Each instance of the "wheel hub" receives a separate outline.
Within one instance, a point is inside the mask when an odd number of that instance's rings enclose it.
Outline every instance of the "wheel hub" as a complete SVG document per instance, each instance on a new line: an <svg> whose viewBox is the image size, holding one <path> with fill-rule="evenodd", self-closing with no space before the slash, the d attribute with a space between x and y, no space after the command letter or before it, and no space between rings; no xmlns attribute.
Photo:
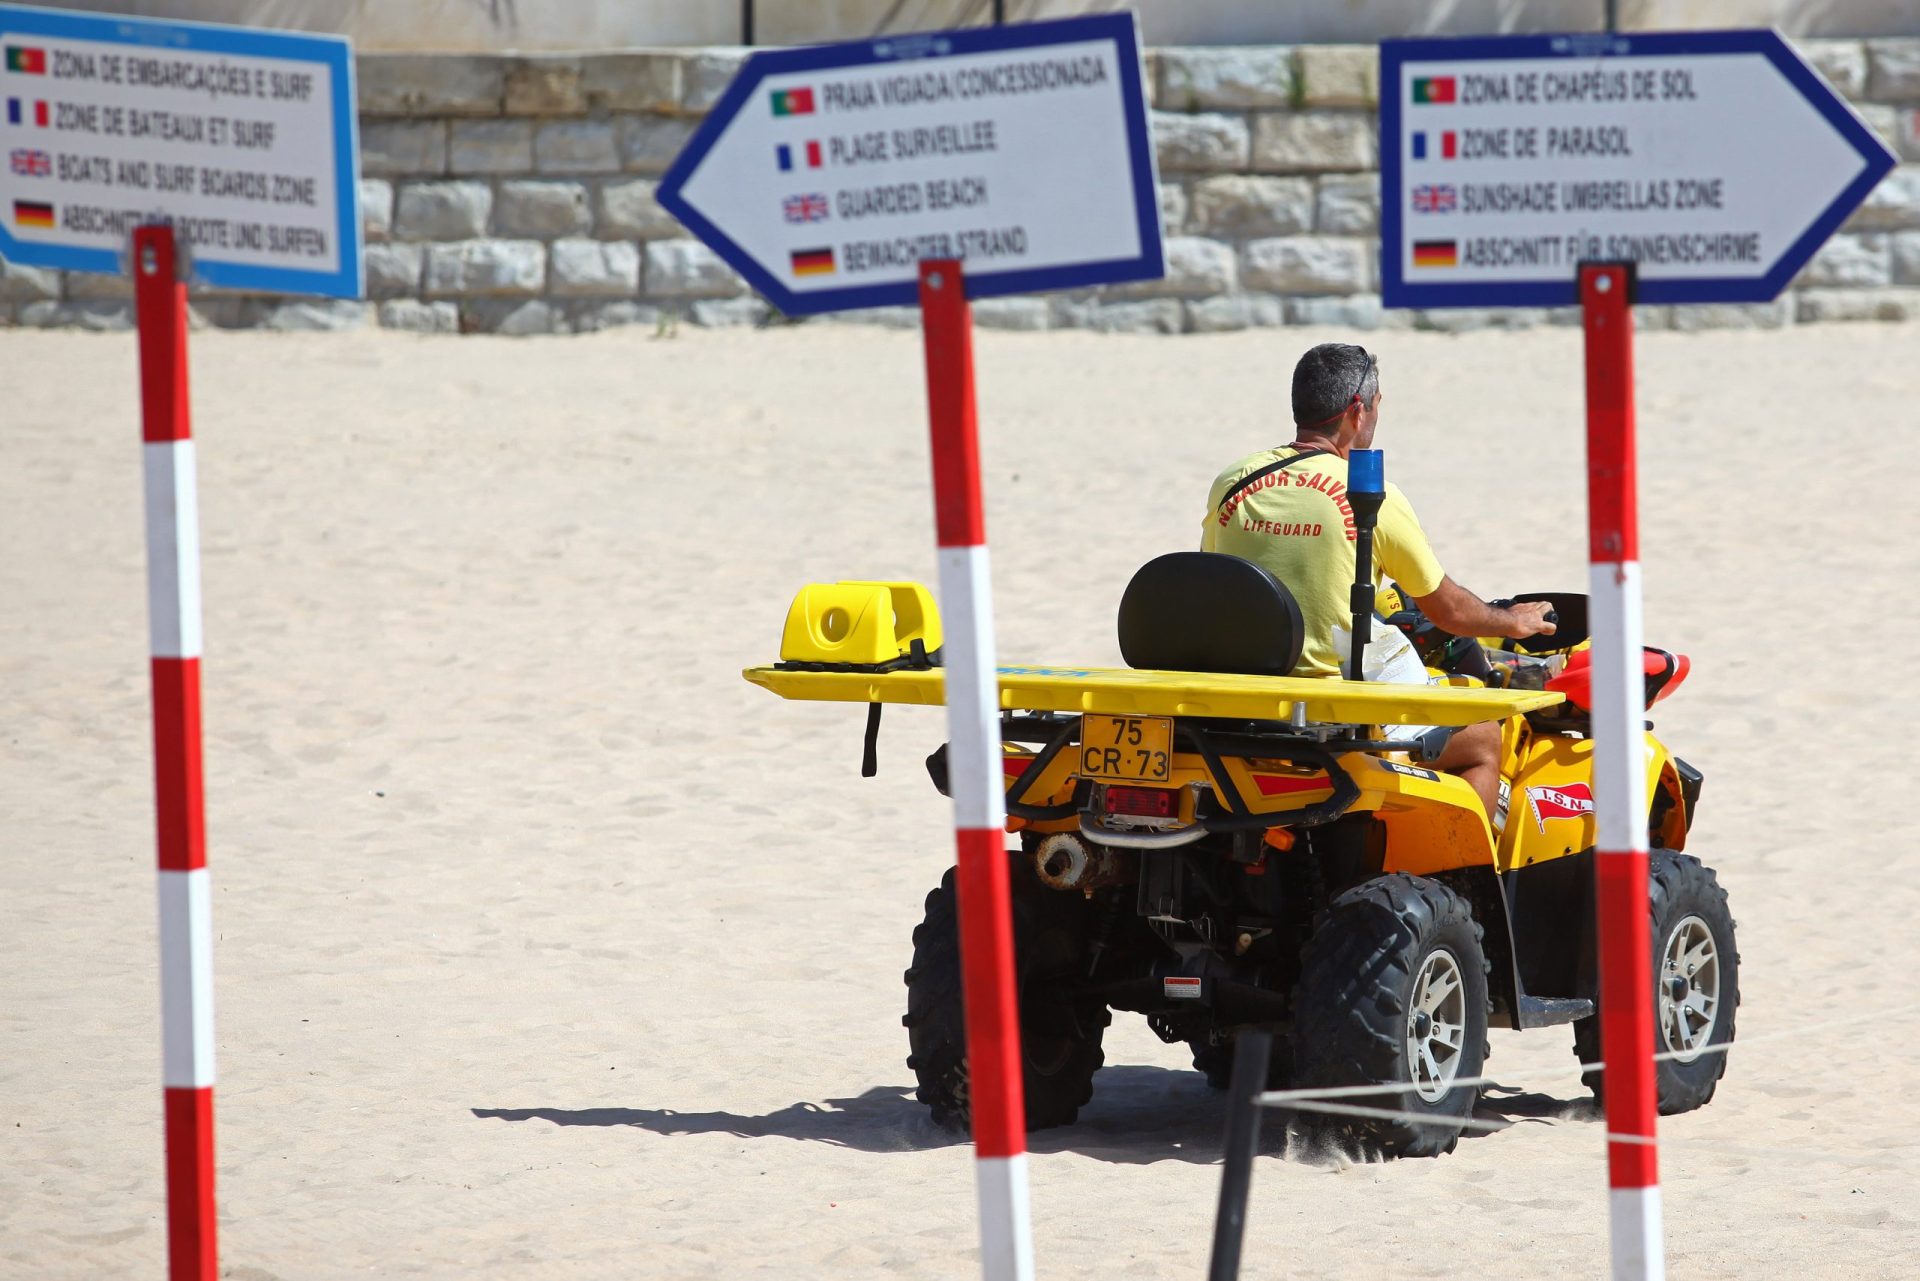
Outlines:
<svg viewBox="0 0 1920 1281"><path fill-rule="evenodd" d="M1466 986L1460 963L1451 951L1441 948L1428 954L1414 978L1408 1010L1406 1054L1411 1082L1422 1100L1437 1103L1447 1094L1457 1075L1467 1032Z"/></svg>
<svg viewBox="0 0 1920 1281"><path fill-rule="evenodd" d="M1691 914L1674 925L1662 948L1661 973L1657 982L1659 1022L1665 1049L1678 1062L1692 1062L1706 1051L1717 1018L1720 996L1720 973L1718 951L1711 929L1701 917Z"/></svg>

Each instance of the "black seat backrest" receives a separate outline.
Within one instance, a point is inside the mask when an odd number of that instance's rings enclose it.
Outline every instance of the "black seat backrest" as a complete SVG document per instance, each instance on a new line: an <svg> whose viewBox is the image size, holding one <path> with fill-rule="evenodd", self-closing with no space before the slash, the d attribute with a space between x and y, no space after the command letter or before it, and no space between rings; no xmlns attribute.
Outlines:
<svg viewBox="0 0 1920 1281"><path fill-rule="evenodd" d="M1263 567L1229 554L1193 551L1164 554L1140 568L1123 594L1118 620L1119 642L1124 659L1132 668L1289 676L1299 662L1305 635L1301 611L1288 589Z"/></svg>

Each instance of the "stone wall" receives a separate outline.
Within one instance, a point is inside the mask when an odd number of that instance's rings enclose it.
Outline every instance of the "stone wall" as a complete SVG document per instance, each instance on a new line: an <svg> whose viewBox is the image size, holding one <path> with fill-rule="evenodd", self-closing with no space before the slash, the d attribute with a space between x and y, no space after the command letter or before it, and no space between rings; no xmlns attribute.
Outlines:
<svg viewBox="0 0 1920 1281"><path fill-rule="evenodd" d="M532 57L363 55L359 69L368 302L331 302L194 290L196 322L221 327L338 328L369 324L420 332L577 333L622 324L745 324L771 319L769 307L654 201L658 178L739 67L743 50L707 49ZM1100 290L989 300L975 307L983 325L1176 333L1309 323L1454 329L1569 321L1571 311L1382 311L1378 296L1377 54L1371 46L1316 46L1160 49L1148 55L1169 270L1163 280ZM1804 321L1920 318L1920 84L1920 39L1804 42L1800 48L1904 160L1776 303L1739 307L1640 308L1643 327L1772 326ZM0 265L0 324L118 328L130 323L129 285L121 278ZM875 309L833 320L913 325L911 309Z"/></svg>

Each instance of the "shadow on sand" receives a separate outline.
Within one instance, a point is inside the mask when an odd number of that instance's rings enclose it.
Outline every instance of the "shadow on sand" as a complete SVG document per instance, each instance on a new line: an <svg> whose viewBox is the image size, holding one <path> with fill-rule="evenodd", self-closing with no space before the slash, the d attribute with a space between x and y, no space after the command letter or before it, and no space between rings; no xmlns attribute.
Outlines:
<svg viewBox="0 0 1920 1281"><path fill-rule="evenodd" d="M721 1134L754 1139L784 1138L883 1154L955 1146L966 1139L935 1126L909 1086L874 1086L856 1096L795 1103L763 1115L634 1108L473 1108L475 1117L513 1122L543 1121L560 1126L629 1126L666 1136ZM1225 1097L1209 1089L1199 1073L1142 1065L1119 1065L1099 1072L1094 1096L1074 1125L1031 1133L1028 1146L1033 1153L1071 1152L1114 1163L1147 1164L1168 1159L1210 1164L1219 1160L1225 1119ZM1502 1126L1592 1120L1592 1107L1495 1085L1484 1091L1475 1117ZM1270 1113L1263 1127L1265 1152L1308 1164L1345 1164L1345 1158L1290 1136L1281 1116ZM1488 1138L1499 1131L1466 1131L1463 1140Z"/></svg>

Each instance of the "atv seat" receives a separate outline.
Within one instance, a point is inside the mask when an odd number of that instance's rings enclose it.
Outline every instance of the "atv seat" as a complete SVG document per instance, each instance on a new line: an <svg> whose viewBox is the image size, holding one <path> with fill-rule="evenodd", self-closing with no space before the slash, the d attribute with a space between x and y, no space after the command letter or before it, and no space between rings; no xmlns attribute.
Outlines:
<svg viewBox="0 0 1920 1281"><path fill-rule="evenodd" d="M1123 659L1135 669L1286 677L1300 661L1304 640L1303 615L1289 590L1263 566L1223 553L1189 551L1161 555L1138 570L1123 595L1118 615L1118 636Z"/></svg>

